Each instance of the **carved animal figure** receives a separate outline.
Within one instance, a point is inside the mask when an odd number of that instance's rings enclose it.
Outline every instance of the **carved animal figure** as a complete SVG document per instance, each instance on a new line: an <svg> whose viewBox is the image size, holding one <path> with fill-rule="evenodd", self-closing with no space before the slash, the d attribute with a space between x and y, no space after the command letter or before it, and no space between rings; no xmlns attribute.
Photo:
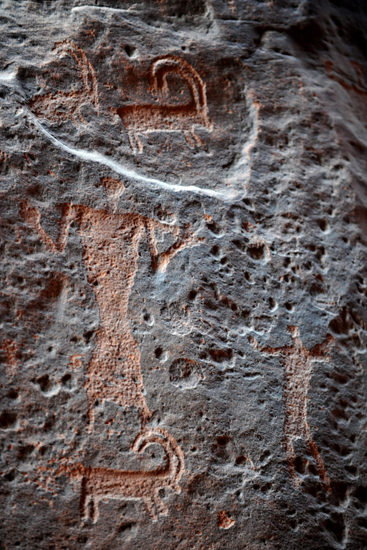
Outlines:
<svg viewBox="0 0 367 550"><path fill-rule="evenodd" d="M184 471L184 457L182 452L173 437L164 430L159 428L152 430L146 427L137 437L133 445L132 450L137 453L142 453L149 445L157 444L162 447L166 455L166 461L165 465L155 470L140 471L118 470L103 468L93 468L85 467L80 464L69 466L64 465L59 467L56 474L67 473L71 479L81 479L80 513L84 519L91 518L94 523L99 517L98 502L105 499L130 500L142 500L152 520L156 522L159 515L167 515L168 511L158 494L160 489L173 489L178 495L181 491L179 482Z"/></svg>
<svg viewBox="0 0 367 550"><path fill-rule="evenodd" d="M278 348L266 347L260 347L257 341L251 337L249 339L252 346L266 356L279 356L281 362L285 368L283 379L283 397L284 419L283 429L284 433L283 444L287 458L289 475L295 487L299 486L299 480L295 472L295 454L292 441L303 438L308 451L315 461L315 468L326 490L330 491L330 482L327 476L322 458L319 453L317 446L313 440L307 420L307 410L308 392L313 362L320 361L328 361L329 357L324 354L330 349L333 339L329 334L323 343L314 346L311 350L307 350L302 344L298 327L292 325L288 328L293 340L293 345Z"/></svg>
<svg viewBox="0 0 367 550"><path fill-rule="evenodd" d="M181 77L188 87L191 97L191 101L185 104L173 105L164 105L146 104L128 105L121 107L116 110L122 121L128 134L130 144L134 152L142 153L143 146L137 134L147 134L153 132L182 132L190 148L196 145L202 145L202 141L195 133L195 126L211 131L212 125L208 117L208 112L205 85L197 72L185 61L175 56L166 56L155 61L152 66L151 75L153 82L153 89L168 94L167 74L175 73Z"/></svg>
<svg viewBox="0 0 367 550"><path fill-rule="evenodd" d="M99 106L97 80L92 66L82 49L69 40L66 40L55 45L55 49L60 56L69 54L74 60L81 83L78 89L69 91L61 91L33 97L29 102L31 110L38 116L44 117L53 122L59 122L72 119L75 123L78 116L81 123L86 123L81 113L81 108L87 103L91 103L98 115L99 113Z"/></svg>

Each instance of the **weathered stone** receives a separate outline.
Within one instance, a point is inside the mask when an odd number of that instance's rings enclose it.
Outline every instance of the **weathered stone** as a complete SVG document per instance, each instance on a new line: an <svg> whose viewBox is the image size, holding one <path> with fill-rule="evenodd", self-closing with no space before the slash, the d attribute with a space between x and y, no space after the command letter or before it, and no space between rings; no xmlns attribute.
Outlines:
<svg viewBox="0 0 367 550"><path fill-rule="evenodd" d="M235 549L367 549L366 378L367 312L366 234L367 112L367 10L363 1L157 0L103 0L1 1L0 100L1 247L0 428L0 549Z"/></svg>

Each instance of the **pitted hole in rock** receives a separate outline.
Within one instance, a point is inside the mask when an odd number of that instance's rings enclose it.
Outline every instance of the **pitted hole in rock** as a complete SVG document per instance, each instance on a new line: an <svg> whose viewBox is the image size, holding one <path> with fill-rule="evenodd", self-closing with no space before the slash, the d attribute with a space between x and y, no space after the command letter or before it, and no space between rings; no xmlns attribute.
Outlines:
<svg viewBox="0 0 367 550"><path fill-rule="evenodd" d="M229 349L212 349L208 350L209 354L213 361L217 362L218 363L223 363L224 361L228 361L232 359L233 357L233 350L228 348Z"/></svg>
<svg viewBox="0 0 367 550"><path fill-rule="evenodd" d="M256 261L260 261L264 259L265 255L265 246L262 244L255 244L247 247L247 252L250 257L254 260Z"/></svg>
<svg viewBox="0 0 367 550"><path fill-rule="evenodd" d="M133 522L127 522L129 523L124 523L119 526L117 532L120 533L124 533L132 530L133 528L136 524Z"/></svg>
<svg viewBox="0 0 367 550"><path fill-rule="evenodd" d="M35 449L34 445L29 444L25 444L18 448L17 453L17 458L21 461L25 461L31 456Z"/></svg>
<svg viewBox="0 0 367 550"><path fill-rule="evenodd" d="M52 430L56 422L56 418L54 416L50 416L46 421L44 424L43 428L42 428L44 432L48 432Z"/></svg>
<svg viewBox="0 0 367 550"><path fill-rule="evenodd" d="M343 457L347 457L352 454L352 450L350 448L343 446L339 445L341 444L335 443L337 444L333 444L330 448L336 452L338 454Z"/></svg>
<svg viewBox="0 0 367 550"><path fill-rule="evenodd" d="M207 227L211 233L215 235L216 237L220 237L224 235L224 231L222 227L219 225L213 222L207 224Z"/></svg>
<svg viewBox="0 0 367 550"><path fill-rule="evenodd" d="M175 214L165 209L160 205L154 209L154 210L156 217L162 222L171 225L176 221L176 217Z"/></svg>
<svg viewBox="0 0 367 550"><path fill-rule="evenodd" d="M316 468L314 464L310 463L309 463L307 467L308 472L311 474L316 477L318 476L318 473Z"/></svg>
<svg viewBox="0 0 367 550"><path fill-rule="evenodd" d="M217 436L216 441L217 439L217 444L220 446L226 446L229 442L230 439L229 436L225 435L219 435L221 436Z"/></svg>
<svg viewBox="0 0 367 550"><path fill-rule="evenodd" d="M62 384L66 389L71 390L76 386L74 378L71 373L67 373L62 377L61 382Z"/></svg>
<svg viewBox="0 0 367 550"><path fill-rule="evenodd" d="M221 255L221 249L218 245L214 245L211 249L210 252L213 256L218 257Z"/></svg>
<svg viewBox="0 0 367 550"><path fill-rule="evenodd" d="M174 360L169 369L170 381L173 385L182 390L189 389L194 389L203 378L201 366L193 360L186 358L181 358Z"/></svg>
<svg viewBox="0 0 367 550"><path fill-rule="evenodd" d="M125 44L124 50L125 52L130 58L133 57L136 51L136 48L132 45L127 44L126 46Z"/></svg>
<svg viewBox="0 0 367 550"><path fill-rule="evenodd" d="M247 248L248 239L243 239L242 241L237 239L236 239L231 242L236 246L236 248L239 250L244 253L246 252Z"/></svg>
<svg viewBox="0 0 367 550"><path fill-rule="evenodd" d="M7 393L6 396L7 397L13 400L14 400L18 399L19 395L19 394L18 390L14 388L10 388Z"/></svg>
<svg viewBox="0 0 367 550"><path fill-rule="evenodd" d="M95 330L90 330L86 332L83 335L84 341L85 339L86 344L90 344L89 343L95 332Z"/></svg>
<svg viewBox="0 0 367 550"><path fill-rule="evenodd" d="M17 420L17 416L14 412L8 411L4 411L0 416L0 429L4 429L5 430L13 428L15 425Z"/></svg>
<svg viewBox="0 0 367 550"><path fill-rule="evenodd" d="M353 496L363 505L366 505L367 503L367 486L359 486L354 492Z"/></svg>
<svg viewBox="0 0 367 550"><path fill-rule="evenodd" d="M47 452L48 454L50 450L50 447L46 445L43 446L38 449L40 456L45 456Z"/></svg>
<svg viewBox="0 0 367 550"><path fill-rule="evenodd" d="M16 474L17 474L16 470L13 469L3 476L3 477L6 481L11 482L16 478Z"/></svg>
<svg viewBox="0 0 367 550"><path fill-rule="evenodd" d="M331 490L333 497L335 500L337 505L341 505L342 503L346 501L347 497L348 489L348 483L345 482L331 481Z"/></svg>
<svg viewBox="0 0 367 550"><path fill-rule="evenodd" d="M315 282L317 283L313 283L310 287L309 292L311 296L315 297L321 294L325 293L325 289L323 285L319 282Z"/></svg>
<svg viewBox="0 0 367 550"><path fill-rule="evenodd" d="M54 387L52 382L48 374L45 374L37 379L36 381L40 388L43 393L49 393L53 388Z"/></svg>
<svg viewBox="0 0 367 550"><path fill-rule="evenodd" d="M157 347L159 348L156 348L154 354L155 352L155 356L158 360L162 358L163 353L164 353L162 348L161 347Z"/></svg>
<svg viewBox="0 0 367 550"><path fill-rule="evenodd" d="M328 222L324 219L319 219L321 220L317 220L317 223L320 228L323 232L325 232L327 231L329 227Z"/></svg>
<svg viewBox="0 0 367 550"><path fill-rule="evenodd" d="M252 210L254 206L252 200L248 198L244 198L243 201L243 202L248 208Z"/></svg>
<svg viewBox="0 0 367 550"><path fill-rule="evenodd" d="M222 434L216 437L216 442L212 444L211 448L211 452L216 455L219 459L232 462L233 459L231 451L231 446L229 445L230 441L230 437L226 434Z"/></svg>
<svg viewBox="0 0 367 550"><path fill-rule="evenodd" d="M188 299L191 301L193 301L196 297L198 295L198 291L193 289L189 292L188 297Z"/></svg>
<svg viewBox="0 0 367 550"><path fill-rule="evenodd" d="M330 516L321 526L326 530L340 543L344 542L346 527L344 517L342 513L338 513L334 512Z"/></svg>
<svg viewBox="0 0 367 550"><path fill-rule="evenodd" d="M269 297L269 305L271 310L273 311L276 307L277 304L275 300L271 297Z"/></svg>
<svg viewBox="0 0 367 550"><path fill-rule="evenodd" d="M153 326L155 322L155 320L153 316L149 311L145 310L143 312L143 321L149 326Z"/></svg>
<svg viewBox="0 0 367 550"><path fill-rule="evenodd" d="M246 456L244 455L239 455L241 456L237 456L235 460L235 464L240 466L241 465L245 465L248 460Z"/></svg>

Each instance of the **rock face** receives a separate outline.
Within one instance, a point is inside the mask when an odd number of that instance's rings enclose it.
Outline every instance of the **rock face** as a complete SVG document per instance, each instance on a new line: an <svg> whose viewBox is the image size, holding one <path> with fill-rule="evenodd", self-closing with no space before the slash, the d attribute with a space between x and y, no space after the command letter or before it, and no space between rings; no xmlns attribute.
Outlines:
<svg viewBox="0 0 367 550"><path fill-rule="evenodd" d="M0 363L0 549L162 549L351 549L367 549L367 413L366 409L367 281L367 9L364 0L273 0L98 0L2 1L0 20L1 328Z"/></svg>

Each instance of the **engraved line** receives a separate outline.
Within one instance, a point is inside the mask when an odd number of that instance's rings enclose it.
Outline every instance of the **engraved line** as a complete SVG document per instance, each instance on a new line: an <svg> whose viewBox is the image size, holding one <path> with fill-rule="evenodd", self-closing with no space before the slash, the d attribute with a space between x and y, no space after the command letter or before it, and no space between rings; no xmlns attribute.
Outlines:
<svg viewBox="0 0 367 550"><path fill-rule="evenodd" d="M83 149L79 149L68 146L48 132L31 112L27 111L29 116L38 128L53 144L67 152L84 160L98 163L109 167L119 174L131 179L141 181L154 187L159 187L176 192L188 192L220 199L224 201L233 200L240 197L240 192L234 190L221 192L203 188L196 186L187 186L168 183L158 179L146 177L110 159L104 155L94 151L90 152Z"/></svg>

